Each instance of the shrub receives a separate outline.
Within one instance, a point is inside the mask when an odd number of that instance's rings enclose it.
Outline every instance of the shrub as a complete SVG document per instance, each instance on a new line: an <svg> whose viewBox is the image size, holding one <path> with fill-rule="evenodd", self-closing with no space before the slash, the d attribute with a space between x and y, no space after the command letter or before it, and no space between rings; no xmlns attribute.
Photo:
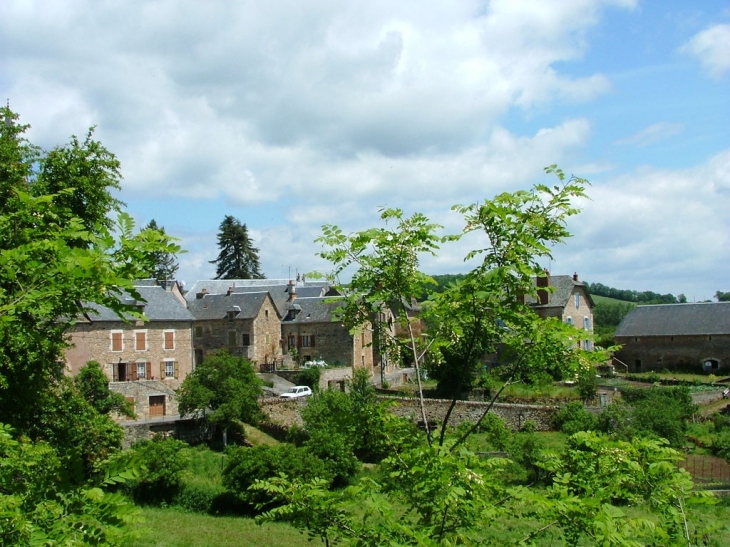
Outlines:
<svg viewBox="0 0 730 547"><path fill-rule="evenodd" d="M581 402L577 401L572 401L562 408L554 415L552 424L556 429L570 435L580 431L596 430L598 423L596 416L586 410Z"/></svg>
<svg viewBox="0 0 730 547"><path fill-rule="evenodd" d="M298 385L305 385L310 387L314 391L319 390L319 384L321 376L321 369L318 367L312 367L310 368L301 370L295 377L295 383Z"/></svg>
<svg viewBox="0 0 730 547"><path fill-rule="evenodd" d="M258 480L271 479L282 474L305 481L316 478L325 479L329 484L332 480L332 473L324 462L305 448L284 443L277 445L260 445L252 448L238 447L230 448L227 453L227 461L223 473L223 483L226 489L239 501L246 512L253 514L260 510L267 510L272 507L271 500L264 492L248 489Z"/></svg>
<svg viewBox="0 0 730 547"><path fill-rule="evenodd" d="M144 466L145 470L139 478L127 485L130 494L137 503L156 505L164 503L171 503L178 494L182 486L184 474L189 462L189 455L185 449L189 446L181 441L173 439L155 439L151 441L142 441L137 443L129 450L119 455L120 459L136 460Z"/></svg>

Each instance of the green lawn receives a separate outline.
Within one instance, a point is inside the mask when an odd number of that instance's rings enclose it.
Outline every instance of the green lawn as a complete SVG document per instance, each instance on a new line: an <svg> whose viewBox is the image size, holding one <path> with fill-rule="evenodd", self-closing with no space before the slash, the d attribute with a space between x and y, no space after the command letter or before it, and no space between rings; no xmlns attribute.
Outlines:
<svg viewBox="0 0 730 547"><path fill-rule="evenodd" d="M174 508L144 508L142 511L145 522L138 525L142 536L127 547L249 547L278 546L299 547L324 545L319 540L309 541L306 535L284 523L275 523L258 525L252 519L239 517L218 517L184 512Z"/></svg>

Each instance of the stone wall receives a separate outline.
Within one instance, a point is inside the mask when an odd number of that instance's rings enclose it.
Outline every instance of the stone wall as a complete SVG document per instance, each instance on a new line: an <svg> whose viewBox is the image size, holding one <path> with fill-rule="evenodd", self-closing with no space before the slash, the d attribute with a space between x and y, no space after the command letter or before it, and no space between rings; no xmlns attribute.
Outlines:
<svg viewBox="0 0 730 547"><path fill-rule="evenodd" d="M492 411L504 419L509 428L516 430L521 429L527 420L533 421L539 431L550 430L551 419L559 407L551 406L525 405L514 405L498 403L493 406ZM265 399L261 401L261 409L271 422L285 426L302 425L300 410L306 403L306 399L291 400L273 399ZM474 423L479 419L488 406L487 402L465 401L458 401L448 423L454 427L465 421ZM387 409L399 416L409 418L416 422L422 422L418 398L381 398L381 400L395 401ZM425 404L427 418L429 422L441 422L450 404L450 400L426 399Z"/></svg>
<svg viewBox="0 0 730 547"><path fill-rule="evenodd" d="M179 415L178 403L175 391L166 382L155 380L136 380L138 381L118 382L113 382L109 384L109 389L114 392L123 394L128 400L133 402L135 412L140 420L150 419L150 397L157 397L164 396L164 403L163 416Z"/></svg>
<svg viewBox="0 0 730 547"><path fill-rule="evenodd" d="M698 372L712 372L716 374L728 374L730 370L730 335L696 335L692 336L656 336L634 337L616 337L616 343L623 347L616 353L616 357L628 365L630 372L641 372L653 370L692 370ZM702 363L709 360L717 362L717 369L705 370Z"/></svg>
<svg viewBox="0 0 730 547"><path fill-rule="evenodd" d="M203 422L198 420L187 419L185 420L169 420L138 422L126 422L120 424L124 431L123 448L127 449L134 443L145 440L150 440L159 435L165 438L173 437L194 444L201 442L209 438L209 431L206 430Z"/></svg>

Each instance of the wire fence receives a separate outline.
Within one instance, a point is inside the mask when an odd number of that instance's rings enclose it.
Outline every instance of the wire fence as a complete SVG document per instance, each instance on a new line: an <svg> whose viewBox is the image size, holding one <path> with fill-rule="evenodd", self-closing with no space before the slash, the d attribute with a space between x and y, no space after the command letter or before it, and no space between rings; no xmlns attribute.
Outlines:
<svg viewBox="0 0 730 547"><path fill-rule="evenodd" d="M687 455L685 459L678 462L678 467L685 469L693 478L698 485L702 487L725 488L730 488L730 464L723 459L711 456L697 455Z"/></svg>

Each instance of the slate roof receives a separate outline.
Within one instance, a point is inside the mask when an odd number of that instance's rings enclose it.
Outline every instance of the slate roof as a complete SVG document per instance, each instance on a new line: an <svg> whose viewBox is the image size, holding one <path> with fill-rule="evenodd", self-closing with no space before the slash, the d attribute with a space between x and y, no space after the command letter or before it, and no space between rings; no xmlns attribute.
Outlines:
<svg viewBox="0 0 730 547"><path fill-rule="evenodd" d="M186 293L185 297L189 305L197 299L198 295L207 290L208 294L219 295L225 295L231 288L233 293L246 293L269 292L276 308L282 317L286 315L289 298L289 280L258 279L260 280L209 280L199 281ZM297 298L306 297L317 297L337 295L336 291L326 282L317 281L315 282L300 282L295 285Z"/></svg>
<svg viewBox="0 0 730 547"><path fill-rule="evenodd" d="M127 294L121 298L122 303L142 306L141 310L150 321L193 321L193 317L182 302L172 293L159 286L155 280L141 280L135 282L135 288L145 302L135 300ZM109 308L95 304L85 304L89 310L86 314L90 321L120 321L118 315Z"/></svg>
<svg viewBox="0 0 730 547"><path fill-rule="evenodd" d="M548 284L556 289L549 293L549 300L547 304L540 305L534 297L528 297L527 302L536 308L549 308L556 307L563 308L567 305L575 287L582 287L585 291L586 298L588 299L590 307L594 306L593 301L584 283L574 280L573 276L567 275L550 275Z"/></svg>
<svg viewBox="0 0 730 547"><path fill-rule="evenodd" d="M207 294L201 297L188 302L188 308L196 320L208 320L225 319L230 311L235 311L239 312L236 316L237 319L253 319L259 314L260 310L264 303L269 297L269 292L260 290L257 292L240 293L234 292L230 294Z"/></svg>
<svg viewBox="0 0 730 547"><path fill-rule="evenodd" d="M298 297L287 305L287 311L284 315L283 323L311 323L332 322L333 312L344 303L344 299L342 302L334 301L332 297ZM297 311L292 318L288 311L289 307Z"/></svg>
<svg viewBox="0 0 730 547"><path fill-rule="evenodd" d="M730 334L730 302L710 302L704 303L670 304L637 306L626 315L615 331L615 336L626 336L630 337L649 336L713 335Z"/></svg>

